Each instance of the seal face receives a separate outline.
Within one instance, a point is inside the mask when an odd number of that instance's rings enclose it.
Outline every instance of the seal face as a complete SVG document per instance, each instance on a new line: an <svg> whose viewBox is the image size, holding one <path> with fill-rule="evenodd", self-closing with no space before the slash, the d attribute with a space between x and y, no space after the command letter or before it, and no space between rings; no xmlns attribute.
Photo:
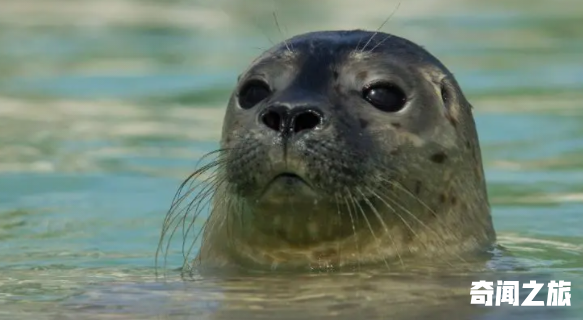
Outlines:
<svg viewBox="0 0 583 320"><path fill-rule="evenodd" d="M477 134L470 106L453 76L442 63L424 49L408 40L385 33L355 30L313 32L296 36L270 49L256 59L240 77L227 107L212 186L213 206L205 227L201 250L195 263L219 266L232 265L254 268L339 268L345 266L401 263L423 259L447 259L484 251L495 242Z"/></svg>

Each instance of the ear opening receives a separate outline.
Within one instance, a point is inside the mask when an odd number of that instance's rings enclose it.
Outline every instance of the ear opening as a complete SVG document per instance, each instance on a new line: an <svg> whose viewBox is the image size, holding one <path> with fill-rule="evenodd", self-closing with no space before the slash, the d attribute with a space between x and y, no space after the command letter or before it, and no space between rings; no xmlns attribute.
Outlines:
<svg viewBox="0 0 583 320"><path fill-rule="evenodd" d="M451 92L450 86L448 84L446 79L443 79L440 84L440 92L441 98L443 102L446 107L449 107L451 100L452 95Z"/></svg>

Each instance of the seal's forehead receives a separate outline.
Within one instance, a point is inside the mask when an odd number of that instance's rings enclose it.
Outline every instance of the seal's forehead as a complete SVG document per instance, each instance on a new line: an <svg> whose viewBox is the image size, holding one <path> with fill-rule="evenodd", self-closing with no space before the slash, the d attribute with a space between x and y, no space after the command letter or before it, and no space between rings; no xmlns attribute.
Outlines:
<svg viewBox="0 0 583 320"><path fill-rule="evenodd" d="M252 62L242 74L248 76L253 74L272 75L271 79L285 79L285 75L309 79L311 87L318 83L324 83L329 76L337 77L338 72L362 70L364 69L376 71L380 74L397 73L411 74L411 70L416 70L415 74L420 74L432 82L439 82L442 77L449 76L450 72L440 61L420 46L406 39L388 33L357 30L349 31L323 31L301 34L286 40L272 47Z"/></svg>
<svg viewBox="0 0 583 320"><path fill-rule="evenodd" d="M292 38L287 41L292 46L297 46L305 48L312 47L314 48L323 46L332 48L337 50L342 49L354 50L367 36L369 37L373 35L373 34L367 31L355 30L350 31L325 31L313 32L301 34Z"/></svg>
<svg viewBox="0 0 583 320"><path fill-rule="evenodd" d="M391 34L361 30L352 30L344 31L321 31L301 34L281 42L269 50L255 61L261 61L268 57L272 59L283 60L296 60L300 59L325 60L352 59L356 60L392 57L393 58L420 62L425 61L439 68L443 67L440 62L422 47L406 39Z"/></svg>

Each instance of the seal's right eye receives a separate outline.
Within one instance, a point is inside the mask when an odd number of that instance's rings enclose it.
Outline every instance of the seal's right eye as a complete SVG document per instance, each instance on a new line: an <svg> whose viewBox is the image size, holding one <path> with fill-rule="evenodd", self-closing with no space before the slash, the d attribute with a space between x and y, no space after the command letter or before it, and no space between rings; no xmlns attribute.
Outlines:
<svg viewBox="0 0 583 320"><path fill-rule="evenodd" d="M265 99L272 93L268 85L262 81L256 80L252 80L242 86L241 90L239 91L238 98L239 106L244 109L249 109Z"/></svg>
<svg viewBox="0 0 583 320"><path fill-rule="evenodd" d="M386 83L377 83L365 87L362 93L364 99L379 110L387 112L397 112L404 108L407 98L403 91L398 87L392 84Z"/></svg>

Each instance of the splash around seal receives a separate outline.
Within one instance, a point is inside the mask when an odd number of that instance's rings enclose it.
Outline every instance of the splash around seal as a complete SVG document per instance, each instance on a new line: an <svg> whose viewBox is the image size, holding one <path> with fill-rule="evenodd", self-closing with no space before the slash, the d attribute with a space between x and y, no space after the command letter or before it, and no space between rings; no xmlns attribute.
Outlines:
<svg viewBox="0 0 583 320"><path fill-rule="evenodd" d="M214 152L216 159L190 176L182 186L166 218L161 243L170 239L181 226L183 234L197 234L192 243L183 244L183 248L191 248L202 232L202 245L194 262L189 256L190 250L184 249L185 266L220 268L337 270L367 265L406 266L419 261L459 261L490 249L496 238L491 218L478 138L470 104L451 73L438 59L411 41L387 33L353 30L312 32L296 36L273 47L257 58L239 78L226 110L220 149ZM193 230L206 202L211 203L210 213L200 232Z"/></svg>

